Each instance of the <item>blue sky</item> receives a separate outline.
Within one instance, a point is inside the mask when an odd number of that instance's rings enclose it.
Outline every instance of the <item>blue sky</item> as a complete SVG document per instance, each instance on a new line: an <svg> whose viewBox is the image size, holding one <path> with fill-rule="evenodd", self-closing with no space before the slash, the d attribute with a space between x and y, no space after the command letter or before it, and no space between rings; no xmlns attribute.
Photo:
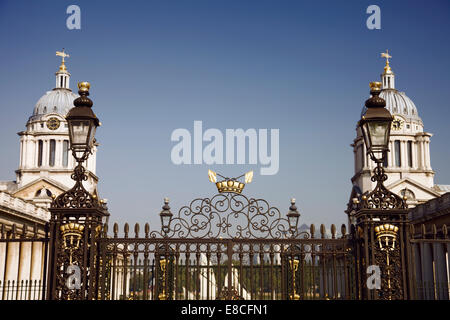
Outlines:
<svg viewBox="0 0 450 320"><path fill-rule="evenodd" d="M103 124L97 131L97 138L101 145L98 152L97 168L100 195L108 199L112 221L147 222L159 227L158 214L165 196L170 197L173 212L194 198L214 195L215 187L207 180L207 170L212 169L229 176L236 176L250 169L258 171L258 166L242 165L195 165L175 166L170 159L172 131L178 128L193 130L194 120L202 120L204 129L275 128L280 129L280 171L274 176L255 175L253 183L246 186L246 195L264 198L283 212L287 212L290 198L295 197L301 213L301 223L342 223L346 221L344 211L351 187L350 179L353 174L353 153L350 146L355 136L355 126L368 93L368 82L378 80L385 64L379 53L388 49L392 56L391 65L396 75L396 86L414 101L425 124L425 130L434 134L431 145L432 167L436 172L435 183L450 184L449 116L448 91L450 87L450 1L188 1L0 1L0 109L0 180L14 179L19 160L19 137L15 134L22 130L38 99L54 86L54 75L60 60L54 53L64 47L71 56L67 61L73 91L77 81L90 81L94 110ZM373 3L381 7L381 30L368 30L366 8ZM75 3L81 8L81 30L68 30L66 8Z"/></svg>

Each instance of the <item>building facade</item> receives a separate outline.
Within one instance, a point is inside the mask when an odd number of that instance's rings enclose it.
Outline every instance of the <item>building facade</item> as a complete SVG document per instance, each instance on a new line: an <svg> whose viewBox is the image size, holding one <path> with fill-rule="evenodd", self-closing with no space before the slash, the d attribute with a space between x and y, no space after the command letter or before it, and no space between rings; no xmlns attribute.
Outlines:
<svg viewBox="0 0 450 320"><path fill-rule="evenodd" d="M56 54L62 57L62 62L56 74L56 87L47 92L39 99L34 108L32 114L27 121L25 130L18 133L20 140L20 160L15 181L0 181L0 219L1 237L15 238L20 237L44 237L45 233L44 227L50 218L49 208L53 198L73 187L74 183L71 177L75 163L74 158L69 150L69 131L65 117L67 113L73 106L73 101L79 96L70 89L70 74L66 67L64 58L69 56L63 51ZM7 288L19 293L19 288L25 280L30 290L33 282L33 289L42 284L43 272L44 247L42 242L32 242L26 243L12 242L7 245L4 241L0 246L0 296L5 295ZM91 155L84 165L87 170L88 180L83 184L89 192L97 196L96 153L98 144L96 143Z"/></svg>
<svg viewBox="0 0 450 320"><path fill-rule="evenodd" d="M63 52L58 52L64 58L56 74L56 87L45 93L37 102L30 117L26 123L26 129L18 133L20 137L20 160L18 169L16 171L16 181L0 181L0 193L6 193L11 197L18 198L39 207L48 208L53 197L71 188L74 183L71 177L75 162L69 150L69 135L67 122L65 118L66 114L73 106L73 101L79 96L70 89L70 74L67 70L64 59L68 55ZM88 172L88 180L84 183L87 190L93 194L97 194L96 158L97 142L92 154L84 165Z"/></svg>
<svg viewBox="0 0 450 320"><path fill-rule="evenodd" d="M397 90L395 75L390 66L388 53L384 53L382 57L386 57L386 64L381 75L382 90L380 95L386 102L386 107L394 117L392 124L389 148L384 165L388 180L384 183L389 190L401 196L406 196L408 206L413 207L450 191L450 186L434 184L435 173L431 167L430 140L432 134L424 130L424 124L413 101L403 92ZM376 182L371 181L371 177L375 164L367 154L361 130L357 126L356 137L351 145L354 153L354 169L355 173L351 180L353 185L353 189L350 199L357 198L364 193L372 190L375 186ZM364 106L362 113L366 112Z"/></svg>

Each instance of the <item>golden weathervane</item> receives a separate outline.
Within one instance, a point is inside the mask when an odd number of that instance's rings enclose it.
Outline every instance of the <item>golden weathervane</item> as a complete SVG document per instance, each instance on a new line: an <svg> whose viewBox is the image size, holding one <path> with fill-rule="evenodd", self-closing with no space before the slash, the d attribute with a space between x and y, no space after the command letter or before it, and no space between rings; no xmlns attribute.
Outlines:
<svg viewBox="0 0 450 320"><path fill-rule="evenodd" d="M386 48L386 52L381 53L381 57L384 58L386 58L386 62L385 71L391 71L390 68L389 63L389 59L393 57L390 55L389 54L387 49Z"/></svg>
<svg viewBox="0 0 450 320"><path fill-rule="evenodd" d="M211 170L208 170L208 176L210 181L216 184L219 193L230 192L240 194L247 183L251 183L253 178L253 171L250 171L238 177L234 178L228 178L221 175ZM217 175L224 179L217 182ZM237 181L244 176L244 182Z"/></svg>
<svg viewBox="0 0 450 320"><path fill-rule="evenodd" d="M65 63L65 59L66 57L70 57L70 55L66 53L65 54L65 50L63 47L62 51L56 51L56 56L58 56L62 57L62 62L60 68L60 70L66 70L65 64L63 63Z"/></svg>

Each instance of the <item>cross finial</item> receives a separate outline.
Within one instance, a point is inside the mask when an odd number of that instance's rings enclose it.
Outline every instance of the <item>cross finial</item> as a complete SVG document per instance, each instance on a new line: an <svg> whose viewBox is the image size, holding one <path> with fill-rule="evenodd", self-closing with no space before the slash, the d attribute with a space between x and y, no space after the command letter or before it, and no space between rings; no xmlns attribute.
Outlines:
<svg viewBox="0 0 450 320"><path fill-rule="evenodd" d="M70 57L69 54L65 53L65 49L63 47L62 51L56 51L56 56L58 56L62 57L62 62L60 67L60 71L64 71L66 70L65 63L65 59L66 57Z"/></svg>
<svg viewBox="0 0 450 320"><path fill-rule="evenodd" d="M65 54L65 50L63 47L62 51L56 51L56 55L59 56L63 57L62 58L62 63L66 62L65 61L65 59L64 61L65 57L70 57L70 55L66 53Z"/></svg>
<svg viewBox="0 0 450 320"><path fill-rule="evenodd" d="M389 65L389 58L392 58L392 56L390 56L387 49L386 48L386 52L381 53L381 57L386 58L386 65Z"/></svg>

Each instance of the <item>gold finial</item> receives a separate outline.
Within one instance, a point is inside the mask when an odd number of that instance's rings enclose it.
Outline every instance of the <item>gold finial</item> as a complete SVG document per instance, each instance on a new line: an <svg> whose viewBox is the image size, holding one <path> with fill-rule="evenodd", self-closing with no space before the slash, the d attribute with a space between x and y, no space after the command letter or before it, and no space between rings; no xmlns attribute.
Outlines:
<svg viewBox="0 0 450 320"><path fill-rule="evenodd" d="M78 82L78 87L79 91L88 92L90 88L90 83L88 82Z"/></svg>
<svg viewBox="0 0 450 320"><path fill-rule="evenodd" d="M251 183L253 178L253 171L250 171L236 178L228 178L221 175L211 170L208 170L209 181L215 183L218 189L219 193L228 192L233 192L239 194L241 193L246 183ZM238 181L238 179L244 177L245 183ZM224 179L217 182L217 175Z"/></svg>
<svg viewBox="0 0 450 320"><path fill-rule="evenodd" d="M208 170L208 173L209 181L215 183L217 182L216 172L212 171L213 170Z"/></svg>
<svg viewBox="0 0 450 320"><path fill-rule="evenodd" d="M389 55L387 48L386 51L386 52L381 53L381 57L384 58L386 58L386 65L384 69L385 71L385 73L389 72L393 72L392 71L389 64L389 58L393 58L391 57L393 56Z"/></svg>
<svg viewBox="0 0 450 320"><path fill-rule="evenodd" d="M382 83L380 82L370 82L369 85L371 90L381 90Z"/></svg>
<svg viewBox="0 0 450 320"><path fill-rule="evenodd" d="M65 50L63 47L62 51L56 51L56 56L58 56L62 57L62 62L60 67L59 68L60 71L66 71L65 60L66 57L70 57L70 55L66 53L65 54Z"/></svg>

